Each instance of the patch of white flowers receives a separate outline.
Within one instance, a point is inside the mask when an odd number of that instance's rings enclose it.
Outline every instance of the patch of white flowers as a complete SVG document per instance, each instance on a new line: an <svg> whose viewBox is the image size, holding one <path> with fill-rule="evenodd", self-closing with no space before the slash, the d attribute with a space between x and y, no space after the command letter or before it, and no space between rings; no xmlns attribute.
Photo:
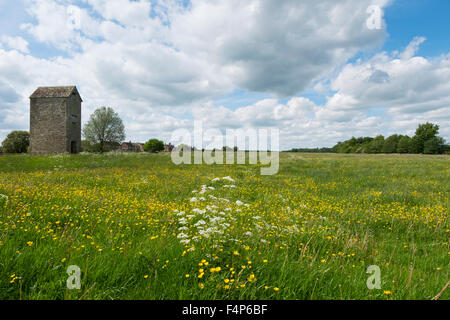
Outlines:
<svg viewBox="0 0 450 320"><path fill-rule="evenodd" d="M269 224L260 216L253 216L252 221L253 229L242 234L247 240L243 240L232 238L230 231L238 222L234 215L241 213L251 206L240 200L225 198L213 193L227 189L230 191L238 188L234 179L229 177L215 178L210 181L215 186L202 185L200 189L194 190L191 192L196 195L189 200L193 208L184 212L174 211L179 226L177 237L182 245L189 249L186 251L193 251L199 242L207 240L210 247L223 249L227 242L240 243L248 242L248 238L254 237L264 230L274 230L278 233L288 233L299 232L299 229L294 225L285 229ZM269 242L261 238L261 243L266 244ZM223 182L223 184L214 184L218 182Z"/></svg>
<svg viewBox="0 0 450 320"><path fill-rule="evenodd" d="M241 206L245 205L243 201L238 200L235 202L225 198L219 198L209 193L212 193L217 190L217 186L202 185L200 189L194 190L191 192L197 196L190 198L189 202L195 206L191 211L184 212L174 211L179 225L177 238L180 239L180 243L186 246L193 246L189 249L194 250L194 244L204 239L208 239L213 247L221 248L224 241L233 241L240 242L236 239L227 239L227 230L237 221L233 216L233 212L243 212L239 209L234 210L230 206L234 205ZM212 179L212 183L220 181L225 181L228 183L235 183L235 180L228 176L228 177ZM237 189L236 185L232 184L225 184L221 188L230 189ZM214 204L207 205L202 209L202 203L207 199Z"/></svg>
<svg viewBox="0 0 450 320"><path fill-rule="evenodd" d="M210 181L215 182L222 180L225 180L231 182L235 182L235 180L228 176L227 177L219 178L215 178Z"/></svg>

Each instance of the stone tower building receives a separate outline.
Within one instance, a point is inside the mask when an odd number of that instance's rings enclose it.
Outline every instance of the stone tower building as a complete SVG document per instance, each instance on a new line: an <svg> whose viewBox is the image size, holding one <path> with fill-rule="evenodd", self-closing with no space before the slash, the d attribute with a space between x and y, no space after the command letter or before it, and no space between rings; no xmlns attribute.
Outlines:
<svg viewBox="0 0 450 320"><path fill-rule="evenodd" d="M81 106L82 100L75 85L66 87L39 87L30 97L30 150L32 154L79 153L81 149Z"/></svg>

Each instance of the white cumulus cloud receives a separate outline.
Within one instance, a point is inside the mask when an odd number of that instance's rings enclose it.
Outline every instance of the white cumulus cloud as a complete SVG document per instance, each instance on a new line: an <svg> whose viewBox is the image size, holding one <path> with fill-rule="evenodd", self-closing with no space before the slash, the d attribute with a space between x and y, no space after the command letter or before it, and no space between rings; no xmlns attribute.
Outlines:
<svg viewBox="0 0 450 320"><path fill-rule="evenodd" d="M417 37L400 53L379 52L371 58L348 63L349 59L362 50L371 51L381 47L387 35L384 21L381 29L368 29L367 24L367 9L371 4L386 8L391 2L387 0L304 0L256 0L246 1L192 0L188 2L177 0L115 0L27 0L25 9L29 17L17 32L24 32L23 36L0 36L0 139L11 128L28 129L28 97L38 85L77 85L83 97L83 121L95 108L105 105L113 107L124 119L129 139L144 141L151 137L170 138L170 132L178 128L191 128L193 119L204 120L208 127L228 128L276 127L281 129L282 147L309 146L328 146L354 135L374 135L378 133L411 132L420 121L435 121L440 124L444 135L449 138L450 74L450 55L432 58L421 57L418 52L425 38ZM224 106L216 101L236 90L263 93L267 98L234 108ZM300 95L306 90L315 90L327 102L320 104ZM33 52L35 45L54 49L56 53L47 56ZM381 114L373 113L374 109L383 110Z"/></svg>

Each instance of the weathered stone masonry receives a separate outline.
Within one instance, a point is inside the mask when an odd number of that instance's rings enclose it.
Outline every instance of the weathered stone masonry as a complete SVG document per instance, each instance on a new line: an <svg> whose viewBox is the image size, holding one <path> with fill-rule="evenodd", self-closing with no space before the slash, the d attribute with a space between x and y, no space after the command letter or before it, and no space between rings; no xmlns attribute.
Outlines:
<svg viewBox="0 0 450 320"><path fill-rule="evenodd" d="M81 106L82 100L75 85L70 87L39 87L30 97L30 145L32 154L78 153L81 151Z"/></svg>

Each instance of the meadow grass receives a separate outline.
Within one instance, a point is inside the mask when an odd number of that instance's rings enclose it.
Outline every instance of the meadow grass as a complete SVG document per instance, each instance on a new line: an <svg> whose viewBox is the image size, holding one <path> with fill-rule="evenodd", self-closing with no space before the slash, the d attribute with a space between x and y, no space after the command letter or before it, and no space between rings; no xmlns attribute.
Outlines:
<svg viewBox="0 0 450 320"><path fill-rule="evenodd" d="M260 176L260 165L173 165L168 154L138 154L31 156L0 156L0 299L432 299L449 281L449 237L448 212L450 184L450 160L449 156L296 154L282 153L280 161L280 173L273 176ZM81 290L67 290L67 269L72 264L81 268ZM381 289L368 290L366 270L372 264L381 268ZM440 299L450 299L448 289Z"/></svg>

